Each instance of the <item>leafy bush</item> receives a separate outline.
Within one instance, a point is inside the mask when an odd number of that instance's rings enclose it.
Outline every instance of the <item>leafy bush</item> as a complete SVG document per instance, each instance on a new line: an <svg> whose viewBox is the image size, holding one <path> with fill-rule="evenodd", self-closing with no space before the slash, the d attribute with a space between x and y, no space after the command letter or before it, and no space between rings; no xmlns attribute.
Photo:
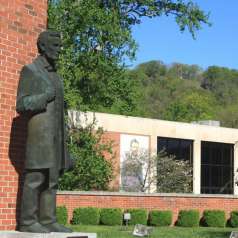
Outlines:
<svg viewBox="0 0 238 238"><path fill-rule="evenodd" d="M225 215L225 211L221 210L205 210L203 216L203 223L205 226L212 227L225 227L226 221Z"/></svg>
<svg viewBox="0 0 238 238"><path fill-rule="evenodd" d="M58 223L63 225L67 224L68 216L67 208L64 206L60 206L56 208L56 215L57 221Z"/></svg>
<svg viewBox="0 0 238 238"><path fill-rule="evenodd" d="M159 211L153 210L155 211L150 211L149 216L149 224L153 226L167 226L171 225L172 221L172 211Z"/></svg>
<svg viewBox="0 0 238 238"><path fill-rule="evenodd" d="M165 151L160 151L158 155L157 166L157 191L163 193L191 193L192 191L192 168L191 163L190 165L188 161L180 160L176 160L176 156L166 155Z"/></svg>
<svg viewBox="0 0 238 238"><path fill-rule="evenodd" d="M178 219L176 225L184 227L195 227L199 226L199 211L197 210L182 210L179 212Z"/></svg>
<svg viewBox="0 0 238 238"><path fill-rule="evenodd" d="M128 209L128 213L132 214L131 215L131 220L129 221L129 225L133 225L140 224L147 225L148 214L146 210L144 209Z"/></svg>
<svg viewBox="0 0 238 238"><path fill-rule="evenodd" d="M100 214L100 223L104 225L108 225L112 226L117 225L121 225L122 223L123 217L123 213L122 209L118 208L102 208Z"/></svg>
<svg viewBox="0 0 238 238"><path fill-rule="evenodd" d="M99 224L100 214L100 210L99 208L87 207L85 208L78 208L74 209L73 214L72 223L75 224L93 225L97 225Z"/></svg>
<svg viewBox="0 0 238 238"><path fill-rule="evenodd" d="M231 213L230 224L232 227L238 227L238 211L232 211Z"/></svg>
<svg viewBox="0 0 238 238"><path fill-rule="evenodd" d="M95 122L91 122L93 123L89 123L85 127L79 126L79 128L75 128L74 125L68 125L72 127L69 131L69 136L70 140L68 141L69 150L74 159L74 163L75 165L72 171L65 173L60 180L59 186L60 190L107 190L109 183L113 177L113 162L114 154L112 150L112 141L107 141L103 138L104 132L102 128L96 128ZM105 154L108 154L108 159L105 159Z"/></svg>

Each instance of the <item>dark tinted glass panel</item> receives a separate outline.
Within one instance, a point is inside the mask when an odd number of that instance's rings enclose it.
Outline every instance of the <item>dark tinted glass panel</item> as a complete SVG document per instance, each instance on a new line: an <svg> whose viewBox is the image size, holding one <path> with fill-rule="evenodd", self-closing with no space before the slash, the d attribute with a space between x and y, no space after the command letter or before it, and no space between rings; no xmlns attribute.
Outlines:
<svg viewBox="0 0 238 238"><path fill-rule="evenodd" d="M202 168L203 174L203 176L201 178L201 183L205 186L206 186L207 180L206 178L209 174L209 167L207 166L202 165L201 170Z"/></svg>
<svg viewBox="0 0 238 238"><path fill-rule="evenodd" d="M230 187L230 183L233 182L232 177L232 173L230 173L230 167L224 167L223 170L223 178L224 184L227 188L228 184Z"/></svg>
<svg viewBox="0 0 238 238"><path fill-rule="evenodd" d="M211 142L202 142L201 147L201 192L204 193L213 194L217 193L218 194L233 194L233 163L234 145L230 144L219 143Z"/></svg>
<svg viewBox="0 0 238 238"><path fill-rule="evenodd" d="M214 146L213 144L212 148L212 152L211 159L213 164L222 164L221 153L221 147L217 146Z"/></svg>
<svg viewBox="0 0 238 238"><path fill-rule="evenodd" d="M161 151L166 149L167 147L167 141L165 140L160 140L160 143L158 145L158 151Z"/></svg>
<svg viewBox="0 0 238 238"><path fill-rule="evenodd" d="M231 157L231 152L232 152L228 146L225 146L223 152L223 158L222 156L223 160L224 161L222 161L224 165L229 165L231 163L232 155Z"/></svg>
<svg viewBox="0 0 238 238"><path fill-rule="evenodd" d="M210 166L211 168L211 172L210 172L212 176L211 177L211 183L212 183L214 187L220 187L222 185L221 182L222 172L220 166Z"/></svg>
<svg viewBox="0 0 238 238"><path fill-rule="evenodd" d="M206 146L204 146L203 150L201 152L204 164L205 163L209 163L210 159L209 152L209 148Z"/></svg>
<svg viewBox="0 0 238 238"><path fill-rule="evenodd" d="M159 137L158 136L157 143L157 151L165 150L165 152L169 155L174 155L176 159L181 160L187 160L191 162L192 164L193 152L193 141L191 140L186 140L173 138Z"/></svg>

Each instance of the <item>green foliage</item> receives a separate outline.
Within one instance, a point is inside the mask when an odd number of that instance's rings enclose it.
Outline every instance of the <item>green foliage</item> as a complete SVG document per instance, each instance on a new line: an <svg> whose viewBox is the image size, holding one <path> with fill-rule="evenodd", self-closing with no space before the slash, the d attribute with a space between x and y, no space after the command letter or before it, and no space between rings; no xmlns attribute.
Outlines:
<svg viewBox="0 0 238 238"><path fill-rule="evenodd" d="M199 225L199 211L197 210L182 210L179 212L178 219L176 224L177 226L186 227L198 227Z"/></svg>
<svg viewBox="0 0 238 238"><path fill-rule="evenodd" d="M56 208L56 214L57 222L60 224L65 225L67 224L68 216L67 208L64 206L60 206Z"/></svg>
<svg viewBox="0 0 238 238"><path fill-rule="evenodd" d="M238 227L238 211L232 211L231 214L230 221L230 225L233 227Z"/></svg>
<svg viewBox="0 0 238 238"><path fill-rule="evenodd" d="M226 221L225 215L225 211L221 210L205 210L203 214L203 222L205 226L212 227L225 227Z"/></svg>
<svg viewBox="0 0 238 238"><path fill-rule="evenodd" d="M168 120L177 121L183 121L188 122L202 120L209 120L214 118L214 102L213 98L200 90L200 92L193 92L189 94L185 95L184 95L176 101L171 103L168 107L166 116L164 117Z"/></svg>
<svg viewBox="0 0 238 238"><path fill-rule="evenodd" d="M114 226L117 225L122 225L123 213L122 209L116 208L102 208L100 214L100 223L104 225Z"/></svg>
<svg viewBox="0 0 238 238"><path fill-rule="evenodd" d="M238 112L237 103L232 102L235 103L230 105L225 106L218 108L221 109L217 111L217 116L221 122L221 125L226 127L233 128L238 128Z"/></svg>
<svg viewBox="0 0 238 238"><path fill-rule="evenodd" d="M65 98L69 108L84 110L94 110L106 112L113 112L129 114L135 109L136 105L135 101L136 93L133 89L133 82L126 77L124 67L121 63L123 57L126 55L133 58L136 49L136 45L127 26L123 27L120 23L120 13L115 9L106 7L98 1L94 0L77 1L67 0L50 1L49 8L49 27L62 32L64 48L62 52L59 67L61 73L65 81Z"/></svg>
<svg viewBox="0 0 238 238"><path fill-rule="evenodd" d="M129 77L140 85L137 89L139 96L140 94L138 103L142 108L138 111L138 115L146 117L177 121L184 121L186 122L202 120L220 120L222 125L226 127L238 128L238 111L237 107L238 101L238 71L222 67L213 66L204 71L198 66L175 63L171 65L166 65L161 61L152 61L138 65L135 69L128 72Z"/></svg>
<svg viewBox="0 0 238 238"><path fill-rule="evenodd" d="M154 211L150 211L149 216L149 224L153 226L170 226L172 223L172 211L162 211L152 210Z"/></svg>
<svg viewBox="0 0 238 238"><path fill-rule="evenodd" d="M126 73L124 64L125 58L134 59L137 48L136 43L132 36L132 26L141 23L141 18L145 17L152 18L164 15L169 16L174 16L177 23L182 32L187 28L194 37L195 31L199 29L203 23L208 24L208 15L201 11L197 5L191 1L178 0L176 1L171 0L163 1L147 0L139 1L111 0L107 1L101 0L86 0L82 1L74 0L50 0L48 14L48 28L62 32L63 40L63 48L59 65L60 71L65 81L65 97L69 108L84 110L93 110L126 114L133 114L137 113L137 103L138 98L136 82L128 78Z"/></svg>
<svg viewBox="0 0 238 238"><path fill-rule="evenodd" d="M237 87L238 85L237 79L238 75L238 71L237 70L233 70L223 67L211 66L204 72L203 76L202 87L210 91L214 94L216 98L221 104L228 103L228 104L235 100L237 100L238 96L237 94L237 90L233 90L233 87Z"/></svg>
<svg viewBox="0 0 238 238"><path fill-rule="evenodd" d="M237 105L238 101L238 71L222 67L212 66L207 69L204 73L204 75L202 83L202 87L204 88L209 92L213 94L217 101L216 103L218 106L217 114L217 118L221 121L223 126L229 127L236 128L238 127L237 115L238 115Z"/></svg>
<svg viewBox="0 0 238 238"><path fill-rule="evenodd" d="M153 227L152 235L148 237L153 238L228 238L231 232L234 231L234 228L227 227L225 228L198 227L185 228L177 227L176 227ZM74 231L78 231L78 232L82 231L92 233L97 233L97 237L104 238L137 238L133 236L132 237L133 228L135 227L129 227L126 232L125 229L121 229L117 226L73 226Z"/></svg>
<svg viewBox="0 0 238 238"><path fill-rule="evenodd" d="M190 65L178 63L173 63L171 67L169 67L168 72L168 74L167 72L169 78L175 78L183 80L193 80L193 81L198 79L201 80L202 78L201 76L203 71L202 70L198 65Z"/></svg>
<svg viewBox="0 0 238 238"><path fill-rule="evenodd" d="M64 174L60 180L59 186L60 190L107 190L109 183L113 177L113 163L114 155L112 149L113 146L112 141L107 141L102 138L104 133L103 128L95 128L95 122L90 123L84 127L74 128L69 131L69 148L70 152L73 157L75 162L75 166L73 170ZM104 156L106 152L108 156L106 160Z"/></svg>
<svg viewBox="0 0 238 238"><path fill-rule="evenodd" d="M209 97L208 92L200 88L200 82L202 75L202 71L198 66L192 65L193 66L178 64L173 64L172 66L168 66L160 61L151 61L140 65L134 70L130 71L129 76L140 84L138 88L138 93L140 97L138 104L141 105L140 115L147 117L164 119L175 120L181 120L181 118L186 121L193 117L201 119L204 113L207 108L199 105L200 101L202 104L210 104L211 99L207 103L200 100L202 96L198 97L201 94ZM196 104L194 107L192 103L189 104L191 94L193 94L192 99ZM178 108L184 109L179 115L178 113ZM187 119L183 118L184 114L186 115ZM210 113L210 107L208 113L210 117ZM200 109L196 110L197 105ZM196 116L192 115L196 112Z"/></svg>
<svg viewBox="0 0 238 238"><path fill-rule="evenodd" d="M73 213L72 224L77 225L75 224L92 225L97 225L99 224L100 214L100 209L98 208L91 207L88 207L84 208L78 208L74 209Z"/></svg>
<svg viewBox="0 0 238 238"><path fill-rule="evenodd" d="M147 225L148 213L146 209L128 209L128 213L132 214L131 215L131 220L129 221L129 225L133 225L140 224Z"/></svg>
<svg viewBox="0 0 238 238"><path fill-rule="evenodd" d="M191 164L187 161L180 160L176 160L174 156L168 156L162 151L158 154L157 175L157 191L163 193L191 193L192 191L192 168Z"/></svg>
<svg viewBox="0 0 238 238"><path fill-rule="evenodd" d="M153 230L151 236L153 238L209 238L228 238L231 232L234 231L234 228L227 227L225 228L198 227L187 228L175 227L153 227ZM82 231L92 233L97 233L97 237L104 238L130 238L134 237L131 234L133 230L134 227L129 227L125 233L125 229L121 229L117 226L87 226L77 225L79 226L75 226L71 227L73 230L78 232Z"/></svg>

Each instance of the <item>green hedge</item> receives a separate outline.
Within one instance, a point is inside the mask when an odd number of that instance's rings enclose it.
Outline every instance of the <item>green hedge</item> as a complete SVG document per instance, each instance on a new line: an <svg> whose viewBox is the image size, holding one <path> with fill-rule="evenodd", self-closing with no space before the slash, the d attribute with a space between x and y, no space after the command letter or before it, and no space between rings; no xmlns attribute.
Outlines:
<svg viewBox="0 0 238 238"><path fill-rule="evenodd" d="M102 208L100 214L100 223L104 225L108 225L112 226L117 225L121 225L122 223L123 217L123 213L122 209L118 208Z"/></svg>
<svg viewBox="0 0 238 238"><path fill-rule="evenodd" d="M230 225L233 227L238 227L238 211L232 211L231 214L230 221Z"/></svg>
<svg viewBox="0 0 238 238"><path fill-rule="evenodd" d="M197 210L182 210L179 212L178 219L176 224L177 226L186 227L198 227L199 225L199 211Z"/></svg>
<svg viewBox="0 0 238 238"><path fill-rule="evenodd" d="M98 208L90 207L86 207L84 208L78 208L74 209L73 213L72 224L76 224L93 225L97 225L99 224L100 216L100 209Z"/></svg>
<svg viewBox="0 0 238 238"><path fill-rule="evenodd" d="M203 214L203 223L205 226L212 227L225 227L226 221L225 215L225 211L221 210L205 210Z"/></svg>
<svg viewBox="0 0 238 238"><path fill-rule="evenodd" d="M131 220L129 221L129 225L133 225L140 224L147 225L148 213L146 209L128 209L128 213L132 214L131 215Z"/></svg>
<svg viewBox="0 0 238 238"><path fill-rule="evenodd" d="M57 222L63 225L67 224L68 216L67 208L64 206L60 206L56 208L56 214Z"/></svg>
<svg viewBox="0 0 238 238"><path fill-rule="evenodd" d="M149 224L153 226L170 226L172 222L172 211L161 211L153 210L155 211L150 211L149 216Z"/></svg>

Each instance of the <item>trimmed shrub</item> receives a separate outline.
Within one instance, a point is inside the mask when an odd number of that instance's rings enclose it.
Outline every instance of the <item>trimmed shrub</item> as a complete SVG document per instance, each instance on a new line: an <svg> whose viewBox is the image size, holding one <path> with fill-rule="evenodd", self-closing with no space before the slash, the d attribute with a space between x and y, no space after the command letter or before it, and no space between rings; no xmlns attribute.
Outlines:
<svg viewBox="0 0 238 238"><path fill-rule="evenodd" d="M225 211L221 210L205 210L203 214L203 223L205 226L212 227L225 227L226 221L225 215Z"/></svg>
<svg viewBox="0 0 238 238"><path fill-rule="evenodd" d="M198 227L199 225L199 211L197 210L182 210L179 212L178 219L176 224L177 226L186 227Z"/></svg>
<svg viewBox="0 0 238 238"><path fill-rule="evenodd" d="M238 211L232 211L231 214L230 221L230 225L233 227L238 227Z"/></svg>
<svg viewBox="0 0 238 238"><path fill-rule="evenodd" d="M153 226L170 226L172 222L172 211L161 211L153 210L155 211L150 211L149 216L149 224Z"/></svg>
<svg viewBox="0 0 238 238"><path fill-rule="evenodd" d="M118 208L102 208L100 214L100 223L104 225L114 226L115 225L121 225L122 223L123 217L123 213L122 209Z"/></svg>
<svg viewBox="0 0 238 238"><path fill-rule="evenodd" d="M57 221L58 223L63 225L67 224L68 216L67 208L64 206L60 206L56 208L56 215Z"/></svg>
<svg viewBox="0 0 238 238"><path fill-rule="evenodd" d="M100 209L98 208L90 207L87 207L83 208L76 208L73 212L72 224L76 224L93 225L97 225L99 224L100 214Z"/></svg>
<svg viewBox="0 0 238 238"><path fill-rule="evenodd" d="M131 215L131 220L129 221L129 225L133 225L140 224L147 225L148 214L146 209L128 209L128 213L132 214Z"/></svg>

